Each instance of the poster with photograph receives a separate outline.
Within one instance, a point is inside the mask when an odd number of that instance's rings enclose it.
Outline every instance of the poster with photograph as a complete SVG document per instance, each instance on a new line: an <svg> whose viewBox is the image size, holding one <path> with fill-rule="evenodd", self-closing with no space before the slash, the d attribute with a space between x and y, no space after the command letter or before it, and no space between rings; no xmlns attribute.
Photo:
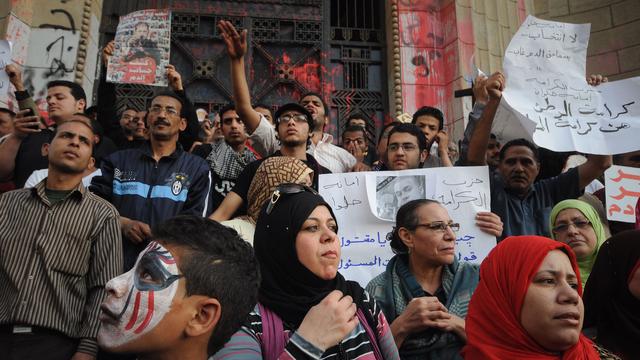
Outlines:
<svg viewBox="0 0 640 360"><path fill-rule="evenodd" d="M475 214L479 211L490 211L491 205L489 173L488 168L484 167L444 167L396 171L358 172L320 175L318 187L320 193L333 210L339 227L338 237L341 245L341 255L338 270L346 279L358 281L363 287L374 277L384 271L389 261L394 255L390 245L389 235L395 224L395 217L399 207L414 199L429 199L436 200L446 208L451 219L461 227L456 234L455 248L457 260L480 263L496 244L496 238L480 230L475 221Z"/></svg>
<svg viewBox="0 0 640 360"><path fill-rule="evenodd" d="M142 84L156 86L167 86L166 67L169 63L171 31L171 14L169 10L150 9L133 12L121 17L116 33L114 54L110 59L107 69L107 81L117 83Z"/></svg>
<svg viewBox="0 0 640 360"><path fill-rule="evenodd" d="M377 216L382 219L395 221L395 216L399 208L411 200L422 199L426 198L425 187L425 177L421 175L413 176L376 176L376 208Z"/></svg>

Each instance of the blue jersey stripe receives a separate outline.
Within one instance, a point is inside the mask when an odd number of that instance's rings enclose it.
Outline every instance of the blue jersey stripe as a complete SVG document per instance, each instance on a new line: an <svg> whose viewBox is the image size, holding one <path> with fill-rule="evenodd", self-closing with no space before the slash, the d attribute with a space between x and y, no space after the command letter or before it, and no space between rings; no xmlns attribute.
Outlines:
<svg viewBox="0 0 640 360"><path fill-rule="evenodd" d="M151 187L150 185L139 182L121 182L117 180L113 180L113 193L122 196L126 195L139 196L143 198L163 198L178 202L185 202L188 195L188 189L185 188L181 189L180 193L176 195L172 192L172 187L159 185Z"/></svg>

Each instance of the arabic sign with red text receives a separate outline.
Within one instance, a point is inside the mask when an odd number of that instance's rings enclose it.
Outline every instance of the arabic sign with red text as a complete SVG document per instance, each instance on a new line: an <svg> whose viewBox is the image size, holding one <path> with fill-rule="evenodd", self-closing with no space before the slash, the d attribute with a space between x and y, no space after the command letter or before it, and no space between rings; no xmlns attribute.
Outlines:
<svg viewBox="0 0 640 360"><path fill-rule="evenodd" d="M640 168L627 167L614 165L605 171L605 185L607 218L610 220L629 223L636 223L636 216L637 206L640 196Z"/></svg>
<svg viewBox="0 0 640 360"><path fill-rule="evenodd" d="M107 70L107 81L117 83L124 83L163 86L167 85L166 71L165 67L169 64L170 46L171 13L167 10L157 10L153 9L134 12L121 17L116 33L114 55L110 58Z"/></svg>

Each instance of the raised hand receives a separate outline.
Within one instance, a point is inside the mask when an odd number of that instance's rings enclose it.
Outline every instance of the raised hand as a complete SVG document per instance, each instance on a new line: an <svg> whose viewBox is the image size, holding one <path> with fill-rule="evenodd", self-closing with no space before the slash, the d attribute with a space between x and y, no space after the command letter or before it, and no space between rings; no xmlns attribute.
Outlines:
<svg viewBox="0 0 640 360"><path fill-rule="evenodd" d="M183 90L183 86L180 73L177 71L173 65L170 64L165 66L167 70L167 77L169 85L174 91L179 91Z"/></svg>
<svg viewBox="0 0 640 360"><path fill-rule="evenodd" d="M21 72L16 65L12 64L8 64L5 68L5 71L9 77L10 82L14 85L16 91L24 91L24 87L22 79Z"/></svg>
<svg viewBox="0 0 640 360"><path fill-rule="evenodd" d="M231 59L238 59L243 58L247 51L247 31L246 29L239 33L232 23L228 21L221 20L217 26L220 33L226 45L228 54Z"/></svg>
<svg viewBox="0 0 640 360"><path fill-rule="evenodd" d="M504 91L506 81L504 75L500 72L496 72L489 77L486 81L486 87L490 100L497 100L501 99L503 89Z"/></svg>
<svg viewBox="0 0 640 360"><path fill-rule="evenodd" d="M442 147L442 151L448 151L449 137L447 132L444 129L439 131L436 135L435 140L438 144L439 148Z"/></svg>
<svg viewBox="0 0 640 360"><path fill-rule="evenodd" d="M109 60L113 55L115 48L115 42L116 41L112 40L103 48L102 53L102 57L103 63L106 67L107 66Z"/></svg>
<svg viewBox="0 0 640 360"><path fill-rule="evenodd" d="M478 212L476 215L476 225L484 232L491 235L498 237L502 236L503 228L503 223L498 215L494 213L490 212Z"/></svg>
<svg viewBox="0 0 640 360"><path fill-rule="evenodd" d="M351 143L347 144L346 149L346 150L354 156L358 162L362 162L363 161L365 156L363 151L356 141L352 141Z"/></svg>
<svg viewBox="0 0 640 360"><path fill-rule="evenodd" d="M25 138L29 134L40 132L40 128L41 124L38 116L32 115L28 115L33 111L30 109L25 109L18 112L14 120L14 126L13 135L21 139Z"/></svg>
<svg viewBox="0 0 640 360"><path fill-rule="evenodd" d="M475 78L473 85L473 91L476 103L486 104L489 100L489 95L486 88L486 82L488 79L486 75L480 74Z"/></svg>

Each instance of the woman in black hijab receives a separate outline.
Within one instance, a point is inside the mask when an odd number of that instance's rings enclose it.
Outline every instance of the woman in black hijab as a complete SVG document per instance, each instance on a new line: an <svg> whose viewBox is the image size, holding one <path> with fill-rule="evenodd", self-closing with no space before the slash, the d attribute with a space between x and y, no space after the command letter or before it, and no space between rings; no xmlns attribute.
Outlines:
<svg viewBox="0 0 640 360"><path fill-rule="evenodd" d="M619 233L608 240L602 245L586 285L584 294L585 318L584 325L585 333L590 334L592 329L596 329L594 341L625 359L640 359L640 230L631 230Z"/></svg>
<svg viewBox="0 0 640 360"><path fill-rule="evenodd" d="M337 271L340 260L340 242L337 236L337 224L331 208L322 197L309 188L296 184L285 184L279 187L259 215L254 238L254 248L260 264L262 280L259 292L259 303L241 328L213 358L219 359L227 357L247 359L276 359L283 355L294 358L306 358L310 355L326 357L335 354L338 359L363 357L363 359L398 359L398 354L389 327L384 316L373 300L356 282L346 280Z"/></svg>

